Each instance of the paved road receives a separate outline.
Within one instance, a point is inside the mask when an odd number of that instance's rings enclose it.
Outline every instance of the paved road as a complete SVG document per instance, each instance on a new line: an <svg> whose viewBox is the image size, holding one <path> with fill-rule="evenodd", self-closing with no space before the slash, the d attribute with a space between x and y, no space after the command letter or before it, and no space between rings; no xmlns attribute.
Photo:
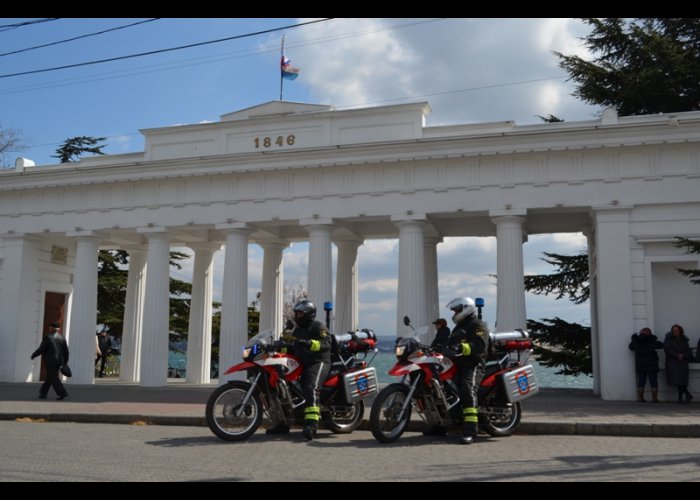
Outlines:
<svg viewBox="0 0 700 500"><path fill-rule="evenodd" d="M482 438L482 442L469 446L457 445L457 437L427 438L415 433L408 433L393 445L379 445L368 432L361 431L342 436L322 431L318 439L310 443L303 442L298 434L274 439L259 433L244 443L226 443L213 436L206 428L193 427L21 422L0 421L0 481L44 480L49 481L239 481L336 480L351 481L478 480L501 481L515 480L566 481L697 481L700 462L697 439L594 436L516 436L498 439Z"/></svg>

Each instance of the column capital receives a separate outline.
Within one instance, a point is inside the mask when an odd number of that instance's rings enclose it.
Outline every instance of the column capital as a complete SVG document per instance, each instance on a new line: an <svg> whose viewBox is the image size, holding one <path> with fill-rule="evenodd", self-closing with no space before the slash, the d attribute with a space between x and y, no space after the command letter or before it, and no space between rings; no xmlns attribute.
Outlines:
<svg viewBox="0 0 700 500"><path fill-rule="evenodd" d="M342 237L334 238L333 241L337 246L349 246L347 247L353 246L358 247L364 244L364 239L359 237L345 236L347 237Z"/></svg>
<svg viewBox="0 0 700 500"><path fill-rule="evenodd" d="M512 216L525 217L527 214L527 209L515 208L505 208L503 209L493 209L489 210L489 215L492 219L507 216Z"/></svg>
<svg viewBox="0 0 700 500"><path fill-rule="evenodd" d="M491 217L492 222L497 225L503 223L517 223L521 225L525 223L526 219L524 216L510 215L499 216Z"/></svg>

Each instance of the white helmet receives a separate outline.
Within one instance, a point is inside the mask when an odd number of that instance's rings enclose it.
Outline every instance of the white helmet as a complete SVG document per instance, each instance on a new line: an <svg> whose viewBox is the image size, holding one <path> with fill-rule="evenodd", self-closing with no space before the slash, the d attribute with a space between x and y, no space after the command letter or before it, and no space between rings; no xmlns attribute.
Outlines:
<svg viewBox="0 0 700 500"><path fill-rule="evenodd" d="M449 302L446 307L454 312L452 319L456 325L463 319L475 313L476 311L476 306L474 300L469 297L458 297Z"/></svg>

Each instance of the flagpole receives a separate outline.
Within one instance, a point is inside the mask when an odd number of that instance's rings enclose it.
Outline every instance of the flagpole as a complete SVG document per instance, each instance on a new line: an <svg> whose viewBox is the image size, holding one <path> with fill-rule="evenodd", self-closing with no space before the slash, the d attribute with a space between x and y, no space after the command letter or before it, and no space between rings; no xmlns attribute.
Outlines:
<svg viewBox="0 0 700 500"><path fill-rule="evenodd" d="M283 99L283 82L284 80L282 70L282 63L284 55L284 48L285 36L283 33L281 44L281 49L280 66L279 70L280 76L280 101L284 100Z"/></svg>

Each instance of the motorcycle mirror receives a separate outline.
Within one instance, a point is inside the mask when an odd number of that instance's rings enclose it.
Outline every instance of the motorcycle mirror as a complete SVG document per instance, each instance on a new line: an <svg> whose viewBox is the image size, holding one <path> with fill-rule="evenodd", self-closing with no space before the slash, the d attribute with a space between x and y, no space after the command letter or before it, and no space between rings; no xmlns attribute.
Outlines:
<svg viewBox="0 0 700 500"><path fill-rule="evenodd" d="M410 324L410 318L408 316L404 316L403 319L403 321L404 325L409 326Z"/></svg>
<svg viewBox="0 0 700 500"><path fill-rule="evenodd" d="M285 324L285 330L290 330L294 329L294 323L289 319L288 319Z"/></svg>

